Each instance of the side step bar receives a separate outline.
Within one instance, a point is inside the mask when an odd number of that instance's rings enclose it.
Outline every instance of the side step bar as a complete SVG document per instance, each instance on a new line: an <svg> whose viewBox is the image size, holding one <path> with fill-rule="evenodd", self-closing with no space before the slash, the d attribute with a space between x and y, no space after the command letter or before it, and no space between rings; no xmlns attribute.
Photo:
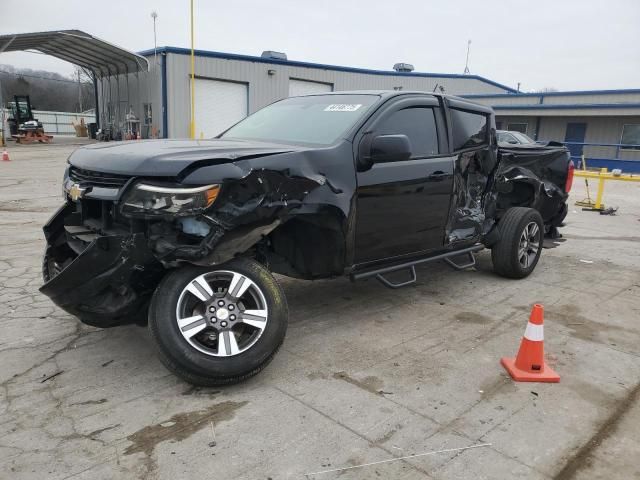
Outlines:
<svg viewBox="0 0 640 480"><path fill-rule="evenodd" d="M350 277L352 281L362 280L367 278L374 277L384 285L389 288L396 289L415 283L417 279L415 266L442 260L457 270L463 270L471 267L476 264L474 254L475 253L484 249L484 245L478 244L470 247L441 254L385 267L352 274ZM398 282L393 282L383 276L386 274L395 272L406 269L410 272L410 276L409 280ZM460 264L451 259L461 256L465 256L468 260L466 263Z"/></svg>

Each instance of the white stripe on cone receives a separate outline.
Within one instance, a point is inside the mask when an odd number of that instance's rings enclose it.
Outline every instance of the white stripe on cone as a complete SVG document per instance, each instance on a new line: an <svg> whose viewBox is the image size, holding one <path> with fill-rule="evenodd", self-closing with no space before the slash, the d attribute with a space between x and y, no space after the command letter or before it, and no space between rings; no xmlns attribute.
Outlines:
<svg viewBox="0 0 640 480"><path fill-rule="evenodd" d="M543 325L539 325L528 322L524 335L524 339L525 338L531 341L543 341L544 337L543 330Z"/></svg>

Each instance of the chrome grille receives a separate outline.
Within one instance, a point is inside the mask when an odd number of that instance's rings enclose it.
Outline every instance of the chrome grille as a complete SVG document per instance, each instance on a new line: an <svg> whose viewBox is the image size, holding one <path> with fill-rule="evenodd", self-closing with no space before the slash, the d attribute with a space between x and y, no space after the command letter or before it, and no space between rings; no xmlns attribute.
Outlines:
<svg viewBox="0 0 640 480"><path fill-rule="evenodd" d="M74 167L70 167L69 172L69 178L74 182L83 185L89 185L98 187L113 188L120 188L132 177L124 175L110 174L81 169Z"/></svg>

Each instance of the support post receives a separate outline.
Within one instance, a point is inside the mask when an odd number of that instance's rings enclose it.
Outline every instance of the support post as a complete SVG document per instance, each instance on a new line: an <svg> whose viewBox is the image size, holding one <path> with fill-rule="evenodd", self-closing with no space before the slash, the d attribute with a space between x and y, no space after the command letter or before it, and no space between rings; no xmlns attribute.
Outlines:
<svg viewBox="0 0 640 480"><path fill-rule="evenodd" d="M195 66L194 43L194 13L193 0L191 0L190 3L191 34L191 109L190 132L190 138L195 140Z"/></svg>
<svg viewBox="0 0 640 480"><path fill-rule="evenodd" d="M605 182L605 177L602 175L607 173L607 168L602 168L600 171L600 175L597 194L595 207L593 207L597 210L601 210L602 208L602 202L604 190Z"/></svg>

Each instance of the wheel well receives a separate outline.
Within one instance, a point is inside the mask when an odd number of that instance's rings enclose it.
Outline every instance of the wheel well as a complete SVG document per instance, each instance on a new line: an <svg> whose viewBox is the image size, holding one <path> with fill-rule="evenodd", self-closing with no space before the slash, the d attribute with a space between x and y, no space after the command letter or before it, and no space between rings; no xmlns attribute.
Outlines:
<svg viewBox="0 0 640 480"><path fill-rule="evenodd" d="M501 216L511 207L531 207L535 200L535 190L533 186L526 182L513 182L508 185L510 186L509 191L499 193L497 200L497 205L498 215Z"/></svg>
<svg viewBox="0 0 640 480"><path fill-rule="evenodd" d="M291 219L270 233L261 244L258 249L260 260L267 264L272 271L292 277L310 279L327 277L342 274L344 270L345 256L345 234L341 222L333 216L319 214L301 216Z"/></svg>

